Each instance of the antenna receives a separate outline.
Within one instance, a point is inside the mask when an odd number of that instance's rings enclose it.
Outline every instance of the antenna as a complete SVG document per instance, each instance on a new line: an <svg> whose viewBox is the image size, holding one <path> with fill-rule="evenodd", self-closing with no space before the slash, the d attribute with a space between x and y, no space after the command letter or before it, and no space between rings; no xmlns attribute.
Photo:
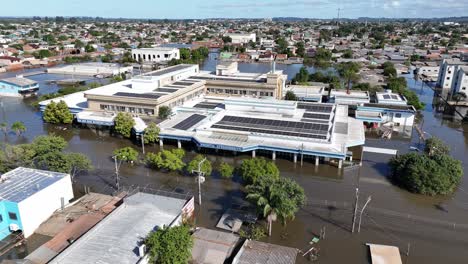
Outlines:
<svg viewBox="0 0 468 264"><path fill-rule="evenodd" d="M340 15L341 8L338 8L337 11L337 27L339 25Z"/></svg>

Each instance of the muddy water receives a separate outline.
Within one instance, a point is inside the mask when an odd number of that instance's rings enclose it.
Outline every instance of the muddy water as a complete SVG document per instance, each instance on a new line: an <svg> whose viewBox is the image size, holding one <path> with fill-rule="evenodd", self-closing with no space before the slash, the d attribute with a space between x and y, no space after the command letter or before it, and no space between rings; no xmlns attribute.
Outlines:
<svg viewBox="0 0 468 264"><path fill-rule="evenodd" d="M379 243L398 246L403 254L409 250L409 257L403 256L405 263L466 263L468 258L468 220L468 178L464 178L460 187L454 195L442 197L427 197L411 194L390 184L386 177L388 173L387 155L365 154L362 170L340 170L326 165L315 167L310 161L301 166L293 163L289 157L280 157L276 162L283 176L293 178L306 189L308 205L296 215L296 219L283 228L280 224L273 225L273 236L264 241L295 247L305 251L311 246L307 243L325 227L325 239L320 242L320 263L367 263L369 253L364 243ZM126 146L140 147L129 141L109 136L108 132L73 128L63 128L43 124L40 114L25 101L3 97L0 119L9 123L20 120L27 125L28 131L21 137L11 134L0 140L14 144L30 142L37 135L53 133L63 136L69 143L69 151L82 152L89 156L96 168L92 174L80 176L77 180L80 186L87 185L94 191L109 193L115 191L114 165L110 157L114 149ZM450 145L453 155L462 161L464 168L468 172L468 127L435 112L432 107L433 91L426 86L421 89L421 83L413 81L412 76L407 76L409 84L427 105L422 114L423 128L428 134L440 137ZM246 205L241 180L237 177L229 181L213 175L202 186L202 208L197 206L198 224L213 228L224 210L231 207ZM155 171L140 165L123 165L121 169L122 185L126 188L137 186L196 195L197 188L193 177ZM358 185L360 190L360 205L371 195L372 200L363 219L360 234L351 234L350 229L355 189ZM409 151L409 146L421 146L415 131L412 138L386 141L368 138L366 145L394 148L403 153ZM245 158L250 157L246 154L210 153L207 157L216 164L222 161L237 165ZM270 66L265 64L240 64L239 69L262 72ZM51 76L39 75L31 77L41 82L41 92L50 92L57 88L43 83ZM292 77L301 65L279 65ZM187 161L196 154L193 146L183 145L187 150ZM147 146L146 151L159 151L159 146ZM297 263L308 263L307 259L299 255ZM174 148L172 144L165 144L165 149Z"/></svg>

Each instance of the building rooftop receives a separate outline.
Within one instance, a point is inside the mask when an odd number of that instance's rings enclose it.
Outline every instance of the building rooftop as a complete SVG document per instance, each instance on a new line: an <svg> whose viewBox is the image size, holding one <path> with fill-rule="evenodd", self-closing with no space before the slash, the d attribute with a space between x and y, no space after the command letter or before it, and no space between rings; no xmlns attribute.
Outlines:
<svg viewBox="0 0 468 264"><path fill-rule="evenodd" d="M251 240L246 240L246 241L234 259L232 264L295 264L298 250L293 248L286 247L262 242Z"/></svg>
<svg viewBox="0 0 468 264"><path fill-rule="evenodd" d="M231 233L208 229L204 228L199 228L193 235L194 241L194 245L192 249L192 259L194 263L215 264L224 263L226 259L230 257L239 240L238 236Z"/></svg>
<svg viewBox="0 0 468 264"><path fill-rule="evenodd" d="M104 263L112 264L117 263L137 263L140 259L137 248L145 237L152 231L162 227L170 225L181 213L182 209L186 202L186 200L150 194L139 192L125 199L123 204L117 208L110 214L66 249L49 263L59 264Z"/></svg>
<svg viewBox="0 0 468 264"><path fill-rule="evenodd" d="M0 80L0 82L4 82L12 84L18 86L22 87L26 86L33 85L37 84L37 82L23 77L17 76L19 77L13 77Z"/></svg>
<svg viewBox="0 0 468 264"><path fill-rule="evenodd" d="M390 90L385 91L387 92L377 92L376 95L377 101L379 104L396 105L407 105L407 102L405 98L398 94L394 93Z"/></svg>
<svg viewBox="0 0 468 264"><path fill-rule="evenodd" d="M34 169L19 167L0 176L0 201L5 200L18 203L32 196L36 193L44 189L67 176L69 174Z"/></svg>

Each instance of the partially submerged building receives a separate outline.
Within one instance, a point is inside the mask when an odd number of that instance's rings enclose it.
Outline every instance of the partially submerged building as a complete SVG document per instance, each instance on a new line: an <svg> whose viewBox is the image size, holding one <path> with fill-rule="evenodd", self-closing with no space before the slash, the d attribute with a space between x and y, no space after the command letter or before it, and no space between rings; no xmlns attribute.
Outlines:
<svg viewBox="0 0 468 264"><path fill-rule="evenodd" d="M25 97L36 94L39 89L39 85L36 81L29 79L22 77L24 76L18 75L20 76L8 78L0 80L0 96L23 97Z"/></svg>
<svg viewBox="0 0 468 264"><path fill-rule="evenodd" d="M33 234L35 230L57 210L67 205L74 196L73 194L71 178L69 174L19 167L0 176L0 239L3 239L13 232L22 232L26 238Z"/></svg>
<svg viewBox="0 0 468 264"><path fill-rule="evenodd" d="M232 262L234 264L253 264L251 263L260 264L292 264L296 263L296 259L298 251L297 249L283 246L276 245L258 241L250 240L246 240Z"/></svg>
<svg viewBox="0 0 468 264"><path fill-rule="evenodd" d="M257 151L267 151L275 160L277 154L290 155L296 163L299 156L313 156L317 165L320 159L336 159L340 168L343 160L352 156L347 149L365 144L364 129L361 121L348 116L348 107L334 104L324 104L268 99L244 98L226 98L222 101L214 97L187 103L181 107L174 109L175 115L160 124L160 144L167 140L176 140L180 148L181 142L194 142L199 148L204 148L242 152L251 152L254 158Z"/></svg>
<svg viewBox="0 0 468 264"><path fill-rule="evenodd" d="M79 76L92 76L101 77L116 76L121 74L130 73L134 70L132 66L124 66L114 63L99 63L91 62L89 63L81 63L62 66L58 67L48 68L46 72L53 74L61 74Z"/></svg>

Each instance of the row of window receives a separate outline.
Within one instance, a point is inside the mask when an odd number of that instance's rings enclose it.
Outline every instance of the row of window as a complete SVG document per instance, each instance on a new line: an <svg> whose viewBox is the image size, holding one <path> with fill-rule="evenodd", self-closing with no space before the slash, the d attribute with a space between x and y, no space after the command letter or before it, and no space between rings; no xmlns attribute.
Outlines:
<svg viewBox="0 0 468 264"><path fill-rule="evenodd" d="M8 212L8 216L10 220L16 220L14 221L18 220L17 215L17 214L12 212ZM3 215L0 214L0 223L3 222Z"/></svg>
<svg viewBox="0 0 468 264"><path fill-rule="evenodd" d="M102 110L116 112L126 112L140 114L154 115L154 109L145 108L131 107L116 105L112 105L100 104L100 109Z"/></svg>
<svg viewBox="0 0 468 264"><path fill-rule="evenodd" d="M133 56L135 60L137 60L137 56L139 61L142 57L142 59L145 60L148 58L148 60L159 58L161 58L162 57L158 54L159 55L153 54L154 55L148 54L149 55L145 54L134 54ZM164 54L164 58L169 58L171 54ZM176 54L173 55L176 56Z"/></svg>
<svg viewBox="0 0 468 264"><path fill-rule="evenodd" d="M206 88L209 93L222 94L240 95L259 96L270 96L270 97L274 96L273 93L274 92L267 92L249 91L245 90L229 89L210 88Z"/></svg>
<svg viewBox="0 0 468 264"><path fill-rule="evenodd" d="M181 98L178 100L174 101L168 105L171 109L172 108L176 106L181 105L186 101L196 97L204 93L202 92L204 91L200 90L195 93L189 94L188 96Z"/></svg>

